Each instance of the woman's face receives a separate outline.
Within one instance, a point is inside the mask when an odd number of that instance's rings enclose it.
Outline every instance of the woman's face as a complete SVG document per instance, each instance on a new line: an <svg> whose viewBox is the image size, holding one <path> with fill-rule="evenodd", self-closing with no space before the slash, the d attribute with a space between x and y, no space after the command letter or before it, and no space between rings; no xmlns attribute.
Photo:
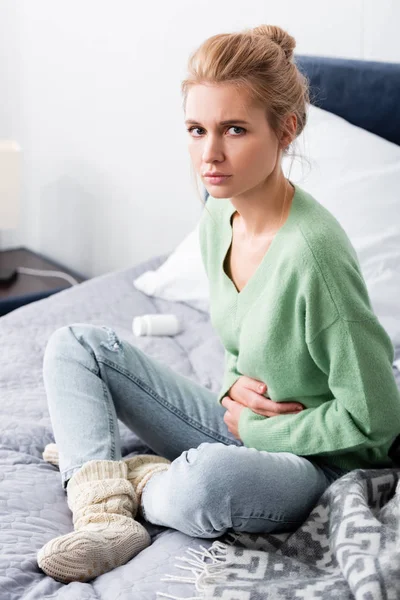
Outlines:
<svg viewBox="0 0 400 600"><path fill-rule="evenodd" d="M188 146L193 166L202 179L203 184L211 196L224 198L237 196L262 184L280 163L279 158L279 142L267 121L264 108L250 105L244 93L227 84L211 85L196 84L190 89L187 96L185 120L189 138ZM214 184L203 176L208 171L218 171L231 176L221 184ZM225 124L220 123L227 120L233 122Z"/></svg>

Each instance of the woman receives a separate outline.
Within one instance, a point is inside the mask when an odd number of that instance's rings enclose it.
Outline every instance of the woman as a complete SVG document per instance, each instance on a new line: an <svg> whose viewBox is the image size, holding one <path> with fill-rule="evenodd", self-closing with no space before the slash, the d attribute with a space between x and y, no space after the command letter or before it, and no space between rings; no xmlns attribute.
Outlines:
<svg viewBox="0 0 400 600"><path fill-rule="evenodd" d="M293 62L294 38L278 27L262 26L239 33L216 35L205 41L189 60L189 78L183 82L184 108L192 163L210 194L200 222L200 247L210 283L212 322L224 345L226 361L222 388L218 396L154 359L116 335L110 328L78 323L55 330L46 348L43 374L53 428L58 448L61 478L73 515L74 531L49 541L38 553L38 564L46 573L61 581L88 580L124 563L151 543L145 528L134 519L138 511L148 521L198 537L217 538L230 528L250 532L282 531L299 527L327 487L350 469L391 466L387 451L400 430L400 396L392 371L394 348L372 309L354 248L336 219L309 194L283 177L281 158L305 126L308 97L307 83ZM157 454L121 459L118 417Z"/></svg>

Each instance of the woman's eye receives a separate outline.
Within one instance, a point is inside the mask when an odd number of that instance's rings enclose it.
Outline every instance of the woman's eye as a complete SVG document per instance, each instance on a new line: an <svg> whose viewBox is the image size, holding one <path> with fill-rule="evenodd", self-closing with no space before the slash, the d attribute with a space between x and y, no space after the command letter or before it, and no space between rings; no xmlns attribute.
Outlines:
<svg viewBox="0 0 400 600"><path fill-rule="evenodd" d="M187 129L188 132L192 132L194 130L201 130L205 131L200 127L194 126ZM245 131L245 129L241 127L237 126L232 126L228 129L234 129L238 130L238 129L243 131L244 133ZM237 135L232 136L234 137L239 137L241 134ZM200 135L196 135L192 137L200 137Z"/></svg>
<svg viewBox="0 0 400 600"><path fill-rule="evenodd" d="M233 126L229 128L232 129L237 129L235 130L239 129L243 131L245 131L244 128L237 126Z"/></svg>

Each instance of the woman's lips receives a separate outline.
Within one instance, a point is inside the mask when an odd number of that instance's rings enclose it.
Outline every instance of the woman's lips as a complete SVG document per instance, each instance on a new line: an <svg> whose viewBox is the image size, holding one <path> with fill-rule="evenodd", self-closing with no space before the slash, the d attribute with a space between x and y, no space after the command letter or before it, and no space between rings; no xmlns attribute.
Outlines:
<svg viewBox="0 0 400 600"><path fill-rule="evenodd" d="M231 177L230 175L228 176L205 176L205 180L206 179L208 183L217 184L223 183Z"/></svg>

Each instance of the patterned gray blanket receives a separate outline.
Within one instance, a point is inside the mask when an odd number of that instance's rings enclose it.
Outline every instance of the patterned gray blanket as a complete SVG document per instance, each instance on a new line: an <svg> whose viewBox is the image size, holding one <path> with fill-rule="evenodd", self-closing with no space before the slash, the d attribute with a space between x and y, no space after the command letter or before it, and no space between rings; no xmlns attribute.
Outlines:
<svg viewBox="0 0 400 600"><path fill-rule="evenodd" d="M201 546L202 550L188 549L188 557L178 557L183 563L175 565L187 573L192 571L192 576L166 576L170 579L190 584L191 595L179 597L157 592L157 597L176 599L265 600L312 599L396 600L400 598L400 469L360 470L353 470L337 480L327 489L302 526L292 533L270 534L229 533L217 540L207 549Z"/></svg>

